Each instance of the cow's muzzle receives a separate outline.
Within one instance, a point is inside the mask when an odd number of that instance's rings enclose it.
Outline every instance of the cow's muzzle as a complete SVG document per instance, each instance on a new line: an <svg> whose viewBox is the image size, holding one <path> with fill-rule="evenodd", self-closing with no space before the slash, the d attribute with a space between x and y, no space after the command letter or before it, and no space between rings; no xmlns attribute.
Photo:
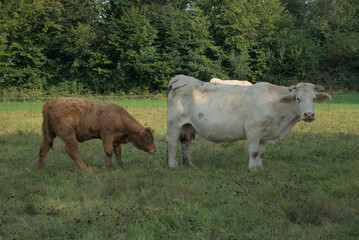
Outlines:
<svg viewBox="0 0 359 240"><path fill-rule="evenodd" d="M306 122L311 122L315 120L315 113L313 112L306 112L305 111L303 120Z"/></svg>

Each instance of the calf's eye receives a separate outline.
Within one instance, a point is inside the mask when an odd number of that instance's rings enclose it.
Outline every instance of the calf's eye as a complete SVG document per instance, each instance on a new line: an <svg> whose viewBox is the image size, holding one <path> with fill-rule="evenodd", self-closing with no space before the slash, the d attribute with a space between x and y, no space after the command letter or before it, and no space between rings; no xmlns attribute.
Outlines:
<svg viewBox="0 0 359 240"><path fill-rule="evenodd" d="M300 98L296 98L297 102L300 103L301 102Z"/></svg>

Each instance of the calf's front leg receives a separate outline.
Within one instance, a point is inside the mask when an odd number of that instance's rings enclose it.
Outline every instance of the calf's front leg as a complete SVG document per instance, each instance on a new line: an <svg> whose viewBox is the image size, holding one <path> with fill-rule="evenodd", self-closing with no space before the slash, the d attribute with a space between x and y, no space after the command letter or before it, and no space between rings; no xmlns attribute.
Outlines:
<svg viewBox="0 0 359 240"><path fill-rule="evenodd" d="M116 159L117 162L120 167L123 167L123 162L121 158L121 147L119 143L114 143L113 146L114 151Z"/></svg>
<svg viewBox="0 0 359 240"><path fill-rule="evenodd" d="M114 168L112 161L112 155L114 151L113 142L113 138L109 137L107 137L103 139L103 146L106 157L106 164L108 168Z"/></svg>

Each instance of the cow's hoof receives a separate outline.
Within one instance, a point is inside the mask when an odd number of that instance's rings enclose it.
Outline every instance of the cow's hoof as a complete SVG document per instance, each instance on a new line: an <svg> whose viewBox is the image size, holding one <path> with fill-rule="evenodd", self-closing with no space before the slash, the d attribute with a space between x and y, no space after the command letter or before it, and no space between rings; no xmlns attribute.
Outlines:
<svg viewBox="0 0 359 240"><path fill-rule="evenodd" d="M184 165L186 165L190 167L194 167L193 163L192 162L188 162Z"/></svg>
<svg viewBox="0 0 359 240"><path fill-rule="evenodd" d="M257 165L249 166L249 170L252 172L256 172L261 169L262 169L262 164Z"/></svg>
<svg viewBox="0 0 359 240"><path fill-rule="evenodd" d="M174 168L178 167L178 163L174 162L169 162L169 166L170 168Z"/></svg>

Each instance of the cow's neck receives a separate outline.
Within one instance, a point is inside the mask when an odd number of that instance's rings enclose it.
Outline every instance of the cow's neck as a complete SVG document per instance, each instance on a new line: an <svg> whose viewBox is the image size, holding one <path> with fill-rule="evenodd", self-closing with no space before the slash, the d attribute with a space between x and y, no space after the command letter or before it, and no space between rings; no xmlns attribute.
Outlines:
<svg viewBox="0 0 359 240"><path fill-rule="evenodd" d="M283 119L280 125L281 131L284 131L288 129L289 128L291 129L301 118L299 114L295 111L294 104L285 104L279 109L279 113L282 120Z"/></svg>
<svg viewBox="0 0 359 240"><path fill-rule="evenodd" d="M277 101L280 105L277 109L280 119L282 119L281 128L286 128L290 127L290 128L299 121L300 121L301 117L296 111L295 108L295 103L291 103L287 104L283 103L279 103L279 98L284 95L287 94L288 94L288 92L287 88L282 87L278 87L280 93L279 93Z"/></svg>

